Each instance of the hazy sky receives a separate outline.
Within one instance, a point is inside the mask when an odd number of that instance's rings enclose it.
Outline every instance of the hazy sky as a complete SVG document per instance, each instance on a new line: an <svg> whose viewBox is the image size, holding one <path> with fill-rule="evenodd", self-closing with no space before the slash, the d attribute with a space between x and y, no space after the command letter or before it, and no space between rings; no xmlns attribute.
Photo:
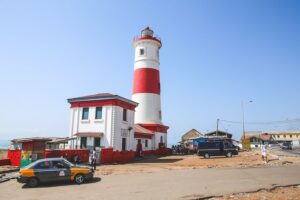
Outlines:
<svg viewBox="0 0 300 200"><path fill-rule="evenodd" d="M182 134L192 128L205 132L216 129L216 119L242 121L241 100L254 102L245 106L245 121L265 122L300 118L300 1L285 0L279 1L224 1L202 0L194 1L75 1L0 1L0 67L1 71L0 86L0 139L9 139L17 137L38 136L68 136L69 124L69 105L65 99L78 96L106 92L115 93L131 99L133 79L133 53L132 40L144 27L149 26L162 38L163 46L160 53L161 63L162 107L164 124L169 125L169 143L178 142ZM246 124L246 130L300 129L299 123L276 124L259 126ZM237 139L242 131L242 125L221 122L220 128L232 132Z"/></svg>

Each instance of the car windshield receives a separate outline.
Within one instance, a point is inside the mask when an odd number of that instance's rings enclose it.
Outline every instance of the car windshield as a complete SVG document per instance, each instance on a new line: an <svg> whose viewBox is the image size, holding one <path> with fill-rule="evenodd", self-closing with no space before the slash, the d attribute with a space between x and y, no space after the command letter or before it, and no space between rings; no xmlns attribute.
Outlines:
<svg viewBox="0 0 300 200"><path fill-rule="evenodd" d="M68 165L71 167L75 166L73 165L75 164L73 164L67 160L66 159L62 160Z"/></svg>

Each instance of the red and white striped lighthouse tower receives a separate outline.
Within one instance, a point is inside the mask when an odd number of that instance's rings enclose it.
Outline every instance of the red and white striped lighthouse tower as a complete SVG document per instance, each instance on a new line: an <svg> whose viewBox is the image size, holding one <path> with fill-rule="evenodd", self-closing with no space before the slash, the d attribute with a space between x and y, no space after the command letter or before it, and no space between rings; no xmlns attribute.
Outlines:
<svg viewBox="0 0 300 200"><path fill-rule="evenodd" d="M141 31L141 35L136 38L133 43L135 49L134 72L134 76L133 93L132 100L139 103L136 109L135 114L135 123L147 129L153 133L151 144L152 148L157 149L161 145L167 145L167 129L170 128L162 124L161 100L160 96L161 90L159 68L160 63L159 60L159 51L162 45L161 40L153 35L153 31L148 27Z"/></svg>

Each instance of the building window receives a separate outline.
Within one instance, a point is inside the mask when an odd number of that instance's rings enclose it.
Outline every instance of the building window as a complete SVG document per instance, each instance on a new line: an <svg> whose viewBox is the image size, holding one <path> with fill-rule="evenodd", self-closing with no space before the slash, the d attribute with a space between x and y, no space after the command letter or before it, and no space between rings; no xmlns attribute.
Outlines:
<svg viewBox="0 0 300 200"><path fill-rule="evenodd" d="M139 55L144 55L145 54L145 50L143 49L139 49Z"/></svg>
<svg viewBox="0 0 300 200"><path fill-rule="evenodd" d="M123 121L127 121L127 109L123 109Z"/></svg>
<svg viewBox="0 0 300 200"><path fill-rule="evenodd" d="M89 115L89 108L83 108L82 113L82 120L84 120L88 119Z"/></svg>
<svg viewBox="0 0 300 200"><path fill-rule="evenodd" d="M292 138L292 135L290 135L290 138Z"/></svg>
<svg viewBox="0 0 300 200"><path fill-rule="evenodd" d="M126 138L122 138L122 151L125 151L126 149Z"/></svg>
<svg viewBox="0 0 300 200"><path fill-rule="evenodd" d="M277 135L277 138L280 138L280 135Z"/></svg>
<svg viewBox="0 0 300 200"><path fill-rule="evenodd" d="M283 135L284 138L286 138L286 135Z"/></svg>
<svg viewBox="0 0 300 200"><path fill-rule="evenodd" d="M145 147L148 148L148 140L146 138L145 143Z"/></svg>
<svg viewBox="0 0 300 200"><path fill-rule="evenodd" d="M163 136L160 137L160 142L163 143Z"/></svg>
<svg viewBox="0 0 300 200"><path fill-rule="evenodd" d="M94 140L94 147L100 147L100 138L99 137L95 137Z"/></svg>
<svg viewBox="0 0 300 200"><path fill-rule="evenodd" d="M95 119L102 119L102 107L96 107Z"/></svg>
<svg viewBox="0 0 300 200"><path fill-rule="evenodd" d="M128 130L128 129L121 129L121 137L128 137L128 133L129 135Z"/></svg>
<svg viewBox="0 0 300 200"><path fill-rule="evenodd" d="M87 137L81 137L80 140L80 146L81 150L82 148L86 148L87 146Z"/></svg>

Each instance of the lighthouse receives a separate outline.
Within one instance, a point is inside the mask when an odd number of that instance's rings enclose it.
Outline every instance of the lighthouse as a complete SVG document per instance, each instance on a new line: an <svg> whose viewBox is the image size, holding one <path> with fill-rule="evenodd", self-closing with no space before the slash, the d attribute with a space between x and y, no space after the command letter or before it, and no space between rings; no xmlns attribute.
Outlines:
<svg viewBox="0 0 300 200"><path fill-rule="evenodd" d="M138 137L151 139L151 149L156 149L167 145L167 131L169 127L164 125L162 122L161 97L160 71L159 66L160 64L159 53L162 43L158 37L154 36L154 32L148 27L142 30L140 35L134 39L133 44L135 50L134 63L134 79L132 101L139 103L135 111L135 118L134 123L138 126L137 130L148 130L146 131L140 131L134 136L139 141L136 143L141 143L141 139Z"/></svg>

